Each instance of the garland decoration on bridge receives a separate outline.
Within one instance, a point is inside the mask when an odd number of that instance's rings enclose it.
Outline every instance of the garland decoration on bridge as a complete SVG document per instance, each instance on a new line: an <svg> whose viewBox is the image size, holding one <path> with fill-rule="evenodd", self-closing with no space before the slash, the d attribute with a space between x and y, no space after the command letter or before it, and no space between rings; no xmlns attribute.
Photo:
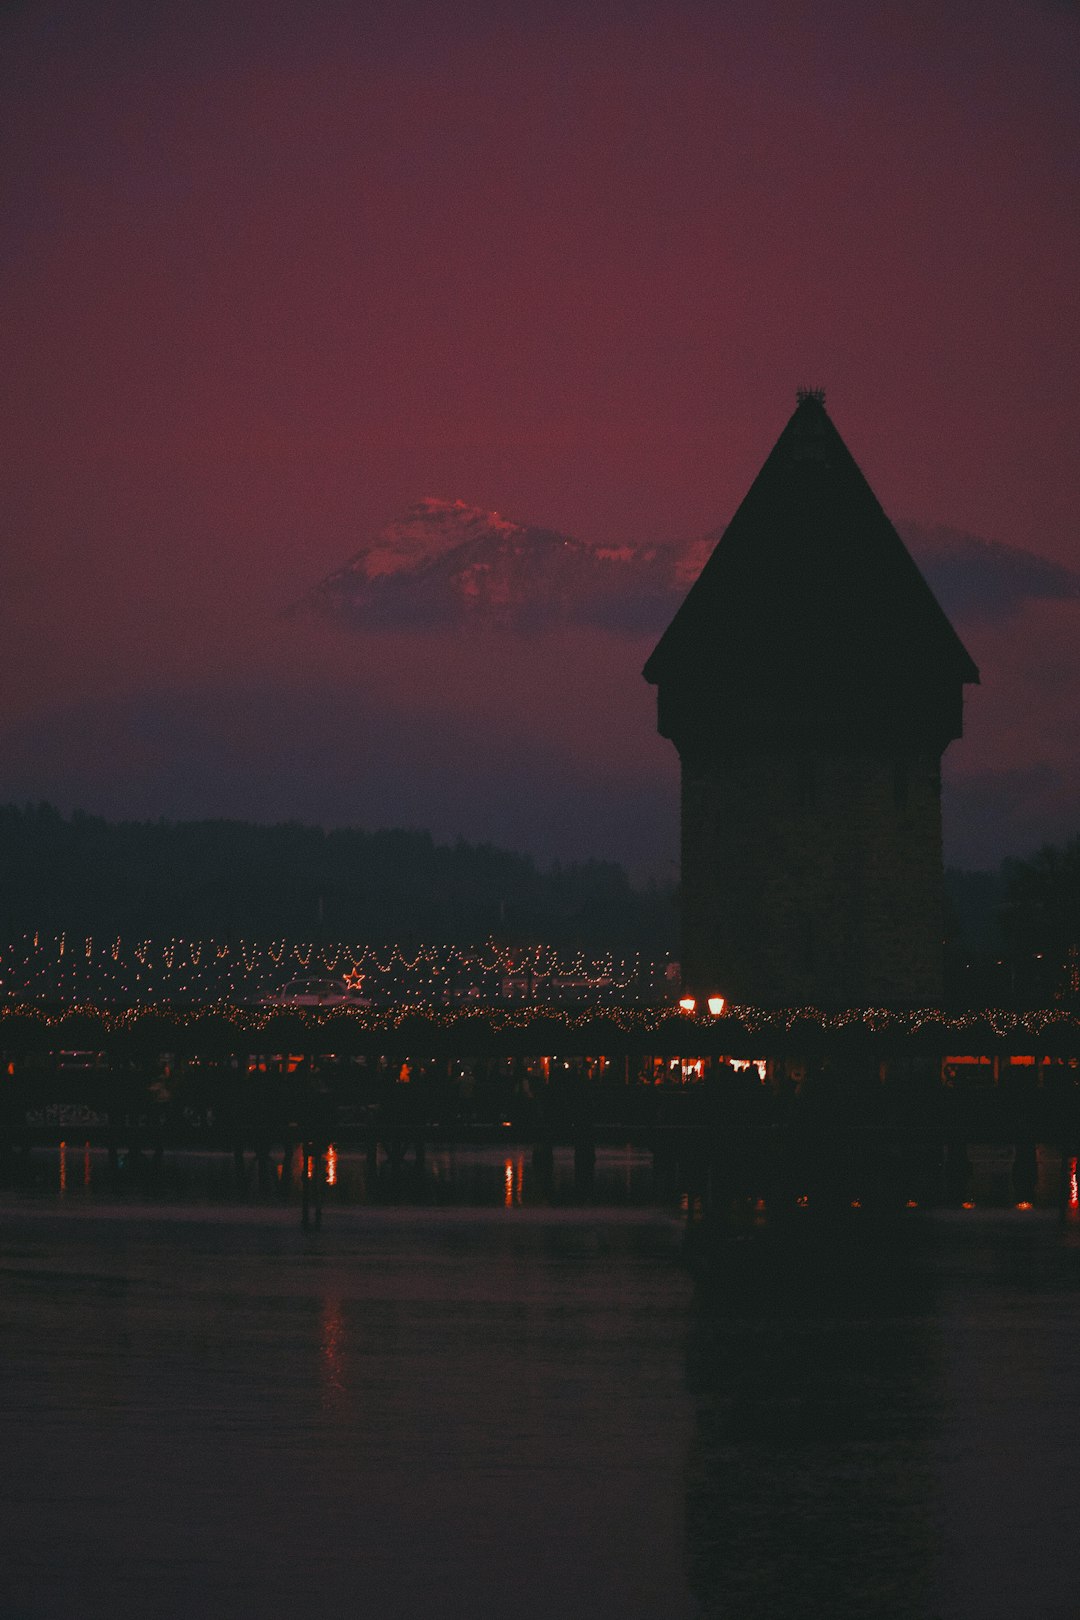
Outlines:
<svg viewBox="0 0 1080 1620"><path fill-rule="evenodd" d="M386 946L340 941L169 938L165 939L48 935L39 930L0 944L0 997L21 1001L145 1004L205 1003L227 1000L246 1002L280 993L286 982L299 976L326 977L347 985L358 994L366 981L383 997L392 987L395 1000L437 1005L462 984L481 985L496 979L526 980L531 988L576 981L599 993L626 1000L657 999L655 987L664 982L669 960L647 961L640 952L621 957L610 951L595 956L581 950L564 953L549 945L507 946L490 939L480 946L390 944Z"/></svg>
<svg viewBox="0 0 1080 1620"><path fill-rule="evenodd" d="M591 1037L589 1050L603 1051L602 1042L613 1033L646 1041L662 1036L665 1048L675 1039L686 1054L694 1051L698 1039L708 1048L730 1047L733 1052L757 1038L860 1030L868 1035L912 1037L927 1029L948 1037L990 1034L998 1042L1039 1039L1049 1035L1080 1035L1080 1013L1058 1007L1021 1011L990 1007L952 1015L934 1007L897 1011L876 1007L828 1011L811 1006L778 1009L735 1005L717 1017L681 1011L670 1006L580 1008L538 1005L435 1009L423 1003L400 1003L381 1008L264 1008L219 1001L196 1007L144 1004L118 1008L85 1002L60 1008L18 1003L0 1008L0 1048L17 1032L22 1045L37 1031L53 1045L65 1036L82 1041L152 1031L163 1045L171 1032L208 1032L224 1024L250 1040L267 1035L295 1050L301 1043L318 1042L314 1050L328 1051L363 1036L406 1035L422 1047L425 1037L447 1032L491 1037L535 1031L548 1045L561 1034Z"/></svg>

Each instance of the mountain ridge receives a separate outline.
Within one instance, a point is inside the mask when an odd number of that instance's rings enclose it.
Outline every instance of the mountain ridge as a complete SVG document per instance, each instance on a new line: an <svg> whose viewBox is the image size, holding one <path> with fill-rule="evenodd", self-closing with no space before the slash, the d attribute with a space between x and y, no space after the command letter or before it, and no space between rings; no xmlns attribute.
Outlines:
<svg viewBox="0 0 1080 1620"><path fill-rule="evenodd" d="M577 625L629 634L662 632L723 534L724 525L695 540L598 545L538 524L521 522L462 501L429 496L415 502L285 610L286 616L329 620L352 630L500 628L535 632L558 625ZM1080 573L1026 550L945 526L903 521L895 526L947 614L958 619L999 621L1014 615L1028 599L1080 600Z"/></svg>

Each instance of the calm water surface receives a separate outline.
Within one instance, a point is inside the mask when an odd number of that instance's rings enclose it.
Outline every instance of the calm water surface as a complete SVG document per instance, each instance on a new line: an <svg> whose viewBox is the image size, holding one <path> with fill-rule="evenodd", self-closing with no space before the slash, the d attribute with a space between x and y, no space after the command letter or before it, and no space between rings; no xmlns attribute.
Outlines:
<svg viewBox="0 0 1080 1620"><path fill-rule="evenodd" d="M920 1213L887 1228L858 1218L824 1231L805 1218L721 1247L704 1241L642 1155L603 1153L588 1202L563 1155L547 1179L532 1177L530 1160L494 1149L441 1156L391 1188L344 1159L322 1233L301 1233L296 1209L229 1196L226 1162L185 1160L155 1195L107 1190L98 1162L69 1154L61 1193L55 1156L35 1187L0 1203L2 1620L96 1620L96 1616L260 1616L287 1611L338 1616L724 1616L742 1620L827 1616L831 1620L1078 1620L1080 1591L1075 1551L1080 1492L1080 1254L1075 1229L1048 1210Z"/></svg>

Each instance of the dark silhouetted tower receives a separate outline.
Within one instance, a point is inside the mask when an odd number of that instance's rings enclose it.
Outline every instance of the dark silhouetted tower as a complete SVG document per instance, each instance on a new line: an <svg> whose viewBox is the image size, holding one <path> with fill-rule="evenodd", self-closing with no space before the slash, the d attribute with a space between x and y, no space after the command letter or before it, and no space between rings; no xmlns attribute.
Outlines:
<svg viewBox="0 0 1080 1620"><path fill-rule="evenodd" d="M979 680L977 670L829 418L821 390L806 390L757 478L645 667L645 678L658 687L658 728L679 750L682 772L682 952L684 988L700 997L716 992L740 1003L846 1005L928 1003L940 998L942 966L941 754L962 731L962 686Z"/></svg>

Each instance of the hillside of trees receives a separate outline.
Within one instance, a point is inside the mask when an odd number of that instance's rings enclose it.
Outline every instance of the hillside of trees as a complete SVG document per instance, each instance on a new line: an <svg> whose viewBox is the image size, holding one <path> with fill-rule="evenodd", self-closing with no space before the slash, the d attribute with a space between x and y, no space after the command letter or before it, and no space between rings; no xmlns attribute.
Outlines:
<svg viewBox="0 0 1080 1620"><path fill-rule="evenodd" d="M1058 1000L1080 1001L1080 836L1060 847L1046 846L1026 860L1006 859L996 872L946 872L946 999L973 1005L1049 1005Z"/></svg>
<svg viewBox="0 0 1080 1620"><path fill-rule="evenodd" d="M31 930L183 936L289 937L391 941L476 942L488 937L663 953L674 948L677 925L673 891L635 889L619 864L594 860L540 870L531 858L484 844L437 845L427 832L401 829L328 831L294 823L268 826L234 821L113 823L81 812L66 818L52 806L0 807L0 937L11 937Z"/></svg>
<svg viewBox="0 0 1080 1620"><path fill-rule="evenodd" d="M293 823L270 826L230 821L114 823L79 812L67 818L50 805L0 807L0 939L31 931L164 936L342 939L379 943L474 943L484 939L678 955L677 892L635 888L617 863L592 861L540 870L530 857L482 844L438 845L427 832L401 829L328 831ZM1080 837L1059 848L1047 847L1026 860L1006 860L996 872L946 872L946 1000L971 1004L1041 1003L1076 994L1080 940Z"/></svg>

